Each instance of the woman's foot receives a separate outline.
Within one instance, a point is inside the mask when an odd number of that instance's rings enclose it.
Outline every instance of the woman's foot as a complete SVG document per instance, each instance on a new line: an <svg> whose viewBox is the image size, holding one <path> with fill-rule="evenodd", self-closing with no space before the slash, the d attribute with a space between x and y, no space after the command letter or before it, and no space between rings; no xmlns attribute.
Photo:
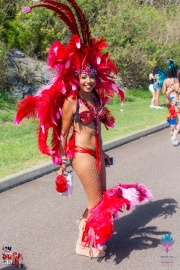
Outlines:
<svg viewBox="0 0 180 270"><path fill-rule="evenodd" d="M105 245L101 245L97 248L100 250L102 250L106 251L107 250L107 246Z"/></svg>
<svg viewBox="0 0 180 270"><path fill-rule="evenodd" d="M87 219L83 218L82 218L79 223L79 237L77 243L79 243L80 246L81 244L82 236L84 229ZM103 251L107 250L107 246L105 245L99 245L98 250L105 250ZM88 245L85 246L88 247Z"/></svg>
<svg viewBox="0 0 180 270"><path fill-rule="evenodd" d="M95 249L97 248L84 247L80 244L78 243L80 242L77 242L76 247L76 254L89 257L94 258L101 258L105 256L106 254L107 253L103 250Z"/></svg>
<svg viewBox="0 0 180 270"><path fill-rule="evenodd" d="M107 250L107 246L105 245L99 245L98 248L98 250L101 250L106 251ZM78 239L77 243L80 245L81 245L81 239ZM89 247L87 244L86 247Z"/></svg>
<svg viewBox="0 0 180 270"><path fill-rule="evenodd" d="M178 146L179 143L177 139L176 140L176 136L173 135L171 138L171 141L174 146Z"/></svg>

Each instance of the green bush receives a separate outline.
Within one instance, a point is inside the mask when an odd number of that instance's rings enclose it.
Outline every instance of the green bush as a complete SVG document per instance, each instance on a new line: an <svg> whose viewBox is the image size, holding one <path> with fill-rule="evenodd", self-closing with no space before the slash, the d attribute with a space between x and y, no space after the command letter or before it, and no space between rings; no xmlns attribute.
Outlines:
<svg viewBox="0 0 180 270"><path fill-rule="evenodd" d="M107 42L110 45L111 59L115 61L120 77L122 77L124 84L129 87L142 87L147 86L149 72L155 65L159 65L162 69L167 69L166 58L171 57L179 66L180 45L179 31L177 26L180 22L180 5L179 1L171 0L144 1L136 0L127 1L121 0L113 0L109 1L99 0L77 0L77 2L85 13L90 24L90 28L93 37L100 38L103 34ZM41 8L32 10L32 12L24 15L21 11L22 6L31 4L33 2L21 0L17 1L11 0L4 1L0 0L0 39L8 49L17 48L21 49L27 54L31 56L35 56L43 60L46 58L49 46L56 40L60 40L65 44L67 43L71 34L63 22L59 20L57 15L51 11ZM67 0L62 0L65 4L69 5Z"/></svg>
<svg viewBox="0 0 180 270"><path fill-rule="evenodd" d="M0 42L0 88L1 90L4 86L4 80L7 75L6 68L5 70L7 56L7 52L5 44L2 42Z"/></svg>
<svg viewBox="0 0 180 270"><path fill-rule="evenodd" d="M3 89L4 90L0 90L0 109L5 109L3 110L10 109L15 109L17 101L16 98L11 95L5 90Z"/></svg>

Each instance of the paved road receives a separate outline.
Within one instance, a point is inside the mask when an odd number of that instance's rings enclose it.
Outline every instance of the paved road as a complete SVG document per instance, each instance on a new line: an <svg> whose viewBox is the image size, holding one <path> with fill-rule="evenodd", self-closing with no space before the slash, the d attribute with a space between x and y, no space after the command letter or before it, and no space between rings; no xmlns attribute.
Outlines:
<svg viewBox="0 0 180 270"><path fill-rule="evenodd" d="M23 269L34 270L72 270L76 269L101 270L119 269L128 270L157 270L162 269L161 256L166 256L165 252L162 248L160 241L162 237L170 232L175 241L173 245L173 249L169 251L168 256L172 256L173 265L164 269L180 270L180 233L179 229L180 219L180 213L178 205L180 198L180 147L173 147L170 142L169 133L168 129L163 130L133 142L124 145L108 152L109 155L115 157L115 165L107 169L108 183L108 188L118 182L125 183L129 183L142 182L151 190L154 196L154 202L139 205L134 211L125 212L121 215L121 219L115 223L115 233L107 244L108 246L107 256L100 260L88 258L76 255L74 251L78 233L78 226L75 221L81 214L85 207L86 199L81 185L75 174L74 177L74 192L71 198L59 196L54 187L55 176L55 172L1 193L0 196L0 215L1 219L0 226L0 244L5 245L12 246L13 251L22 252L25 265ZM0 269L10 270L15 268L4 266L0 261Z"/></svg>

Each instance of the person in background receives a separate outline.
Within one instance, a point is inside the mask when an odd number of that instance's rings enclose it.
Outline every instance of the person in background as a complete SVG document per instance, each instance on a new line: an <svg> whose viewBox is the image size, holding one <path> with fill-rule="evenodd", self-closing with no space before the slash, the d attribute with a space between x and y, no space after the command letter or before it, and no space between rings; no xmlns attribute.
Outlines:
<svg viewBox="0 0 180 270"><path fill-rule="evenodd" d="M168 64L168 70L167 75L168 73L168 78L167 78L163 81L162 92L162 93L166 95L166 93L174 84L178 82L177 75L177 68L172 59L168 58L167 60ZM171 105L171 103L170 103L168 98L166 96L166 105L168 110L170 109ZM173 100L175 96L175 92L171 92L170 97L171 102Z"/></svg>
<svg viewBox="0 0 180 270"><path fill-rule="evenodd" d="M154 79L153 87L155 91L155 108L158 109L162 109L161 105L160 107L159 104L159 100L161 88L160 83L160 75L161 71L159 67L160 66L156 66L153 71Z"/></svg>
<svg viewBox="0 0 180 270"><path fill-rule="evenodd" d="M155 91L153 86L154 82L154 80L153 69L149 75L149 80L150 84L149 85L149 89L152 95L151 104L150 103L150 108L155 108Z"/></svg>
<svg viewBox="0 0 180 270"><path fill-rule="evenodd" d="M177 119L177 121L174 129L173 134L171 138L171 141L174 146L177 146L179 143L176 137L178 133L180 130L180 70L178 70L177 75L178 82L177 82L166 92L166 96L170 105L174 107L171 107L170 109L171 111L171 108L174 108L174 112L173 113L175 112ZM175 98L171 102L170 96L174 91L175 93Z"/></svg>
<svg viewBox="0 0 180 270"><path fill-rule="evenodd" d="M167 74L168 74L168 78L167 78L163 81L162 92L162 93L166 95L166 92L170 90L173 85L178 82L177 75L177 67L172 59L168 58L167 61L168 65L168 69ZM166 96L166 104L167 108L170 113L170 115L167 120L170 125L170 134L172 137L174 130L176 121L176 117L174 116L172 118L172 114L173 116L174 114L174 104L172 109L171 107L173 103L172 101L173 101L176 95L175 92L171 92L169 99Z"/></svg>

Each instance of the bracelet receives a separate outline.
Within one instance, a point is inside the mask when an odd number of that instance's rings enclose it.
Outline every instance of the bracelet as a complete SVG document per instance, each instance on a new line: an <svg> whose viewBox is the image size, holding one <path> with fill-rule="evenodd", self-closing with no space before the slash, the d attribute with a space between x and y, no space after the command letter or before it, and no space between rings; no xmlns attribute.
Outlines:
<svg viewBox="0 0 180 270"><path fill-rule="evenodd" d="M61 156L62 161L63 160L66 160L67 159L66 156Z"/></svg>

